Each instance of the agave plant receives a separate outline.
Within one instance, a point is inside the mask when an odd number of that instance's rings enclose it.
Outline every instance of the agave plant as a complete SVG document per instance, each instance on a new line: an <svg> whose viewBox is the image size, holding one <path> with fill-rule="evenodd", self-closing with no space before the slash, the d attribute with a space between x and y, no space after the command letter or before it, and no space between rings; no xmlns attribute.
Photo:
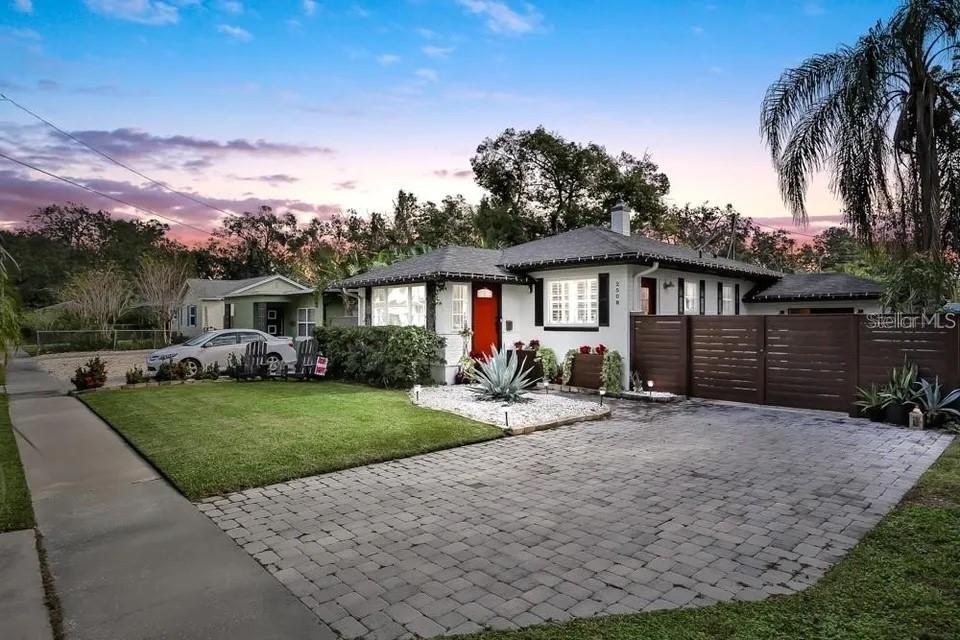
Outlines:
<svg viewBox="0 0 960 640"><path fill-rule="evenodd" d="M882 390L881 394L887 406L894 405L906 405L913 402L919 394L917 383L917 365L905 363L902 367L893 368L889 381Z"/></svg>
<svg viewBox="0 0 960 640"><path fill-rule="evenodd" d="M928 423L934 426L939 426L947 417L960 418L960 411L950 406L960 400L960 389L955 389L944 396L938 376L932 383L922 378L918 383L919 387L918 402L924 410Z"/></svg>
<svg viewBox="0 0 960 640"><path fill-rule="evenodd" d="M531 376L531 368L521 369L519 361L512 353L506 350L499 351L494 347L490 358L484 361L480 361L473 373L473 381L477 386L469 388L479 395L480 400L501 400L509 402L516 402L522 400L524 390L536 383Z"/></svg>
<svg viewBox="0 0 960 640"><path fill-rule="evenodd" d="M889 400L885 396L880 388L875 384L867 388L858 387L858 399L855 403L856 406L860 407L861 413L865 415L872 416L876 415L884 409L889 404Z"/></svg>

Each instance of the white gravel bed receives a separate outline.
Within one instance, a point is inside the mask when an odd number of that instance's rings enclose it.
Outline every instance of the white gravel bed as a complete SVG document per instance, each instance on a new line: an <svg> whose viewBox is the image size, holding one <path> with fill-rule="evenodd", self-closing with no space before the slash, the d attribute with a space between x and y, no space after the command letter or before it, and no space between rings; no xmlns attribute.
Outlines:
<svg viewBox="0 0 960 640"><path fill-rule="evenodd" d="M510 408L509 420L511 428L539 425L567 419L592 417L606 413L606 407L601 407L597 401L575 400L539 390L526 393L526 401L510 404L498 401L478 400L476 394L470 391L466 384L450 386L424 387L420 390L418 402L414 391L409 392L412 401L420 406L445 411L500 427L506 427L504 409Z"/></svg>
<svg viewBox="0 0 960 640"><path fill-rule="evenodd" d="M87 361L96 356L103 360L107 369L107 386L113 386L125 383L125 373L135 365L145 370L146 366L146 356L154 350L137 350L135 351L107 351L76 353L46 354L34 357L34 361L42 368L55 377L68 383L75 373L76 368L84 365Z"/></svg>

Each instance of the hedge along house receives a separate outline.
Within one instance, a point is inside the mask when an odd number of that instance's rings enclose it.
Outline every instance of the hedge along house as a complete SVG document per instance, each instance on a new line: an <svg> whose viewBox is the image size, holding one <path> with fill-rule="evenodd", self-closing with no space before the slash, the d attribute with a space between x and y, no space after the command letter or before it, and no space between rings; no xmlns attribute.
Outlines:
<svg viewBox="0 0 960 640"><path fill-rule="evenodd" d="M668 315L723 315L801 313L859 313L879 311L880 285L844 274L782 274L756 265L630 234L630 210L620 204L612 211L610 228L586 227L500 250L449 246L338 282L338 287L358 292L361 325L421 325L447 338L445 365L436 372L438 382L453 382L459 359L465 352L489 353L492 346L511 348L514 342L535 339L555 350L561 360L566 351L584 345L595 347L600 343L624 355L624 380L629 381L630 319L632 313Z"/></svg>
<svg viewBox="0 0 960 640"><path fill-rule="evenodd" d="M174 323L175 330L186 336L194 336L210 330L233 328L257 329L276 336L306 337L312 335L315 326L322 323L323 307L318 302L313 288L280 275L273 275L237 280L188 279L184 286L184 295Z"/></svg>

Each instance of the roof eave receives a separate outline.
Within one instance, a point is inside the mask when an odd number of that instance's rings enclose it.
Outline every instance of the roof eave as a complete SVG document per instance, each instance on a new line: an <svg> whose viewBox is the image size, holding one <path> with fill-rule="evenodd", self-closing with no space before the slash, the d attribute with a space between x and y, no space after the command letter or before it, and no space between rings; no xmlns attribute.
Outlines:
<svg viewBox="0 0 960 640"><path fill-rule="evenodd" d="M605 254L589 256L580 256L514 263L506 263L497 265L505 270L530 271L552 266L557 267L573 266L581 264L609 264L624 263L631 264L641 261L657 261L673 265L688 266L693 266L708 272L734 274L746 276L753 278L765 278L776 279L782 276L775 272L764 270L739 269L732 267L710 264L692 260L685 260L657 254L630 252L624 252L617 254Z"/></svg>
<svg viewBox="0 0 960 640"><path fill-rule="evenodd" d="M784 295L761 295L748 298L745 302L752 303L797 302L833 301L842 300L862 300L879 299L882 293L876 292L847 292L845 293L820 294Z"/></svg>
<svg viewBox="0 0 960 640"><path fill-rule="evenodd" d="M337 290L344 288L358 288L391 284L406 284L420 282L431 282L447 280L452 281L493 282L525 284L528 280L514 275L500 274L483 274L467 272L431 271L414 274L368 278L358 277L342 283L337 283Z"/></svg>

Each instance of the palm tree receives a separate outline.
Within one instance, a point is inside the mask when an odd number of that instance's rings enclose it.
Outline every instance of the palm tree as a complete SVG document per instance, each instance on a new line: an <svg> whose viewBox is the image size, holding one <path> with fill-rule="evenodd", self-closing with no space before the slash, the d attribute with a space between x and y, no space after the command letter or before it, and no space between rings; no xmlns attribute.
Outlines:
<svg viewBox="0 0 960 640"><path fill-rule="evenodd" d="M941 170L938 145L938 114L960 111L960 103L950 88L958 76L954 58L957 54L960 25L960 0L909 0L886 22L879 22L852 46L842 46L836 51L811 57L796 68L786 70L767 91L762 106L761 133L770 150L779 178L781 192L797 223L806 223L805 194L810 174L828 166L832 169L831 187L844 203L847 222L861 238L871 239L879 213L895 209L894 191L917 194L918 214L913 222L916 243L923 249L939 250L943 226L941 210ZM901 225L906 224L907 212L901 211Z"/></svg>

